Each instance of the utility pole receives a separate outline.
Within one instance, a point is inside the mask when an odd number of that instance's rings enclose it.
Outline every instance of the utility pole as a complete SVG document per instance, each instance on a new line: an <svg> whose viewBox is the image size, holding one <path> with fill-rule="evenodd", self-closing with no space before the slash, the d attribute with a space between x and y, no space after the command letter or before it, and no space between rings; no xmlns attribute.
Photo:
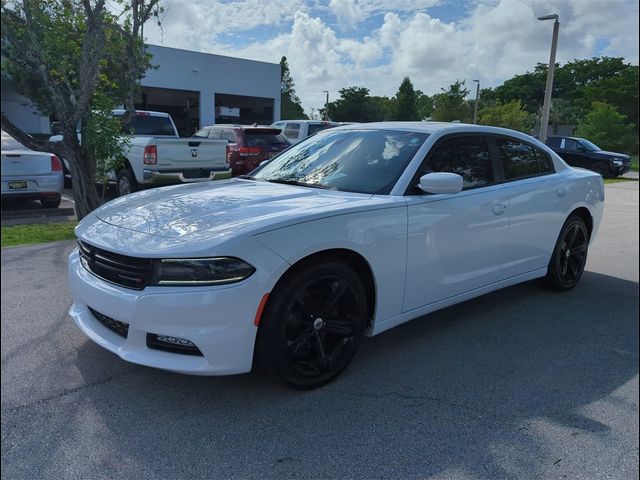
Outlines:
<svg viewBox="0 0 640 480"><path fill-rule="evenodd" d="M324 120L328 121L329 119L328 110L329 96L329 92L327 91L323 91L323 93L326 93L326 97L324 113Z"/></svg>
<svg viewBox="0 0 640 480"><path fill-rule="evenodd" d="M542 143L546 142L549 117L552 92L556 54L559 30L559 16L555 14L538 17L538 20L554 20L554 24L550 56L544 99L539 138Z"/></svg>
<svg viewBox="0 0 640 480"><path fill-rule="evenodd" d="M475 100L473 118L472 124L477 124L478 107L479 99L479 80L472 80L477 83L476 95Z"/></svg>

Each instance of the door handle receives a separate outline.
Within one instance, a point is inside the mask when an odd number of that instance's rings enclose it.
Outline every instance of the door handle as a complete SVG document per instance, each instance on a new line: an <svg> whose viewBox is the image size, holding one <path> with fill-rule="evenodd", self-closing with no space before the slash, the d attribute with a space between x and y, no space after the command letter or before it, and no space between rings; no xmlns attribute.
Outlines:
<svg viewBox="0 0 640 480"><path fill-rule="evenodd" d="M565 187L558 187L556 190L556 192L559 197L563 197L567 192L567 188Z"/></svg>
<svg viewBox="0 0 640 480"><path fill-rule="evenodd" d="M501 215L505 212L507 208L507 204L505 203L500 203L492 207L492 210L495 215Z"/></svg>

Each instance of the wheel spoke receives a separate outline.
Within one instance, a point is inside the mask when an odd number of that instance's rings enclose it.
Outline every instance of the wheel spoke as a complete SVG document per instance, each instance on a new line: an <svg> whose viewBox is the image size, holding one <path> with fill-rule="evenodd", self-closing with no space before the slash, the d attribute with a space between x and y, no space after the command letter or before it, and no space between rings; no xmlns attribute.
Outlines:
<svg viewBox="0 0 640 480"><path fill-rule="evenodd" d="M318 316L323 317L327 316L328 313L332 311L336 304L344 294L347 290L347 286L343 281L338 280L331 285L332 291L330 295Z"/></svg>
<svg viewBox="0 0 640 480"><path fill-rule="evenodd" d="M561 266L561 276L564 278L566 276L568 267L568 260L566 256L564 255L563 254L560 260Z"/></svg>
<svg viewBox="0 0 640 480"><path fill-rule="evenodd" d="M577 277L578 274L580 269L580 264L578 260L574 257L570 257L567 262L568 267L574 277Z"/></svg>
<svg viewBox="0 0 640 480"><path fill-rule="evenodd" d="M313 335L314 331L313 327L311 325L301 333L297 338L292 341L288 343L287 348L288 353L290 357L295 358L299 358L307 352L305 347Z"/></svg>
<svg viewBox="0 0 640 480"><path fill-rule="evenodd" d="M580 245L571 249L571 252L572 256L575 255L579 255L585 252L586 252L587 247L586 244L581 244L583 245Z"/></svg>
<svg viewBox="0 0 640 480"><path fill-rule="evenodd" d="M567 245L571 248L572 248L577 238L579 231L580 233L580 229L579 225L574 225L574 226L571 231L571 235L569 241L568 239Z"/></svg>
<svg viewBox="0 0 640 480"><path fill-rule="evenodd" d="M324 347L323 341L319 332L316 332L315 336L316 352L318 356L320 366L321 366L326 370L329 366L329 358L325 350L325 345Z"/></svg>
<svg viewBox="0 0 640 480"><path fill-rule="evenodd" d="M343 320L325 320L323 329L328 332L347 337L355 334L354 324L351 322Z"/></svg>

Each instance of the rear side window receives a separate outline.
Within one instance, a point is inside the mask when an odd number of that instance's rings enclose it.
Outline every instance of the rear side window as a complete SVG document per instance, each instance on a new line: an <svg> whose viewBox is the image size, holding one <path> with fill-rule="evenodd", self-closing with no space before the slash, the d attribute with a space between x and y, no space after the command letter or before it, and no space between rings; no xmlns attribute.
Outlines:
<svg viewBox="0 0 640 480"><path fill-rule="evenodd" d="M501 161L503 166L506 181L535 176L553 171L553 166L549 157L541 151L537 151L530 145L517 140L502 138L497 138L496 143Z"/></svg>
<svg viewBox="0 0 640 480"><path fill-rule="evenodd" d="M329 123L325 124L309 124L308 127L308 135L310 136L322 130L324 130L328 128L331 128L335 125L327 124Z"/></svg>
<svg viewBox="0 0 640 480"><path fill-rule="evenodd" d="M552 148L560 148L561 141L561 137L548 137L545 144Z"/></svg>
<svg viewBox="0 0 640 480"><path fill-rule="evenodd" d="M223 130L222 135L222 139L226 139L229 143L236 143L236 138L234 132L230 130Z"/></svg>
<svg viewBox="0 0 640 480"><path fill-rule="evenodd" d="M290 142L282 135L280 134L253 133L253 132L245 130L244 133L245 142L246 146L253 147L265 147L275 145L282 145L284 144L289 145Z"/></svg>
<svg viewBox="0 0 640 480"><path fill-rule="evenodd" d="M564 148L571 151L575 151L578 150L578 143L576 140L572 139L565 139L564 142Z"/></svg>
<svg viewBox="0 0 640 480"><path fill-rule="evenodd" d="M127 124L123 125L123 132L128 134L150 136L176 136L176 133L169 117L145 115L134 115Z"/></svg>
<svg viewBox="0 0 640 480"><path fill-rule="evenodd" d="M446 139L437 145L428 158L426 167L419 175L434 172L449 172L458 174L463 177L463 188L466 189L484 186L494 183L494 176L489 149L486 140L483 136L460 136Z"/></svg>
<svg viewBox="0 0 640 480"><path fill-rule="evenodd" d="M287 123L286 127L283 133L287 138L292 139L297 139L299 135L300 128L300 124L296 123Z"/></svg>

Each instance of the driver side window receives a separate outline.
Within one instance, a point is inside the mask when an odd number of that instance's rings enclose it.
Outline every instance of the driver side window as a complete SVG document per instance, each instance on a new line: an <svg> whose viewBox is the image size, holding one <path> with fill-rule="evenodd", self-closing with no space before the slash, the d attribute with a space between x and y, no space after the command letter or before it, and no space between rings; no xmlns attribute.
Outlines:
<svg viewBox="0 0 640 480"><path fill-rule="evenodd" d="M449 137L438 143L428 155L426 161L421 168L419 176L434 172L449 172L461 175L463 179L463 189L477 188L489 185L495 182L494 174L488 145L484 136L469 136Z"/></svg>

